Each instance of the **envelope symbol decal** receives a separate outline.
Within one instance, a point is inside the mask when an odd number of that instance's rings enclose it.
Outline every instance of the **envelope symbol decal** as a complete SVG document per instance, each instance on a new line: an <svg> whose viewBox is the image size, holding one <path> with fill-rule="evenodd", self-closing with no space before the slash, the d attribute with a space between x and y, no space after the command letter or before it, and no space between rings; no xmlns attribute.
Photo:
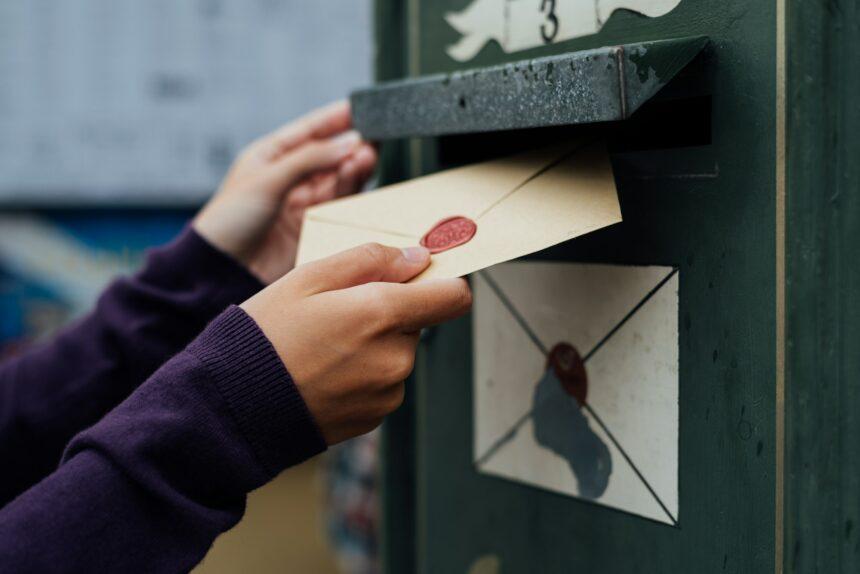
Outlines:
<svg viewBox="0 0 860 574"><path fill-rule="evenodd" d="M587 500L671 525L679 524L678 491L678 388L678 269L660 266L631 266L529 261L508 263L482 271L474 276L473 340L474 364L473 397L473 463L476 471Z"/></svg>

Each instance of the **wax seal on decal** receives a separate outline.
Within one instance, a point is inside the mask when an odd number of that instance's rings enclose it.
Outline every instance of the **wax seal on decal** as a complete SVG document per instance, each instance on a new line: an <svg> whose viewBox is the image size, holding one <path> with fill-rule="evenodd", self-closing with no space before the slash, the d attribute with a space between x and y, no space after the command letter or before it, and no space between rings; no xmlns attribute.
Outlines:
<svg viewBox="0 0 860 574"><path fill-rule="evenodd" d="M580 405L584 405L586 401L588 382L584 362L576 349L568 343L558 343L553 347L548 356L547 363L548 368L552 368L566 393L575 398Z"/></svg>
<svg viewBox="0 0 860 574"><path fill-rule="evenodd" d="M475 236L477 229L477 224L470 219L462 216L456 216L447 218L439 222L429 231L424 235L419 244L426 248L432 253L437 253L442 252L469 242Z"/></svg>

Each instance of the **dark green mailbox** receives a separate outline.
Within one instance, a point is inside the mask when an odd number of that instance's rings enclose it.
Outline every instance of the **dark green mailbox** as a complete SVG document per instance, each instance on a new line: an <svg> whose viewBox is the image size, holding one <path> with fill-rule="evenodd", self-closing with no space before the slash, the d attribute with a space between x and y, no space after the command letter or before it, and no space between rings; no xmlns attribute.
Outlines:
<svg viewBox="0 0 860 574"><path fill-rule="evenodd" d="M860 238L857 75L848 68L860 53L857 4L816 4L795 0L380 0L377 4L379 86L353 94L355 125L368 137L384 141L382 179L388 182L572 138L606 140L611 155L624 223L472 276L475 304L472 316L426 333L405 406L387 422L383 450L384 506L383 559L388 572L860 572L860 354L860 275L853 251Z"/></svg>

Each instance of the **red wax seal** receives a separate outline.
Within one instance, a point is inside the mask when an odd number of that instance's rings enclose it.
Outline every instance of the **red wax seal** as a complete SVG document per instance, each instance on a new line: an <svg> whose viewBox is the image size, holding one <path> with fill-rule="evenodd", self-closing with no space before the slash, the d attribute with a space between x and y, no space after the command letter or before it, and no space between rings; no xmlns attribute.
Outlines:
<svg viewBox="0 0 860 574"><path fill-rule="evenodd" d="M576 349L568 343L557 343L550 352L547 361L547 366L552 368L566 393L575 398L580 405L584 405L586 401L588 382L584 362Z"/></svg>
<svg viewBox="0 0 860 574"><path fill-rule="evenodd" d="M475 222L468 218L461 216L456 216L447 218L439 222L429 231L424 235L420 242L420 245L427 248L431 253L437 253L442 252L466 243L471 240L477 230L477 226Z"/></svg>

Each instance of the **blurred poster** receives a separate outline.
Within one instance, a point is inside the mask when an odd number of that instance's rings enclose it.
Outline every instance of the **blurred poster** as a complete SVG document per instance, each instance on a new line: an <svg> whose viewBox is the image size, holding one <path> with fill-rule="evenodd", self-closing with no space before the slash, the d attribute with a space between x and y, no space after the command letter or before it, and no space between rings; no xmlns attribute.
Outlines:
<svg viewBox="0 0 860 574"><path fill-rule="evenodd" d="M351 89L370 82L372 66L372 9L370 0L328 0L324 3L287 0L4 0L0 5L0 205L193 205L212 193L236 152L250 140L320 104L344 97Z"/></svg>
<svg viewBox="0 0 860 574"><path fill-rule="evenodd" d="M189 210L71 210L41 215L17 212L0 213L0 361L18 352L34 342L52 334L61 326L91 310L98 296L107 284L118 275L132 273L141 263L146 248L168 242L180 231L191 214Z"/></svg>

